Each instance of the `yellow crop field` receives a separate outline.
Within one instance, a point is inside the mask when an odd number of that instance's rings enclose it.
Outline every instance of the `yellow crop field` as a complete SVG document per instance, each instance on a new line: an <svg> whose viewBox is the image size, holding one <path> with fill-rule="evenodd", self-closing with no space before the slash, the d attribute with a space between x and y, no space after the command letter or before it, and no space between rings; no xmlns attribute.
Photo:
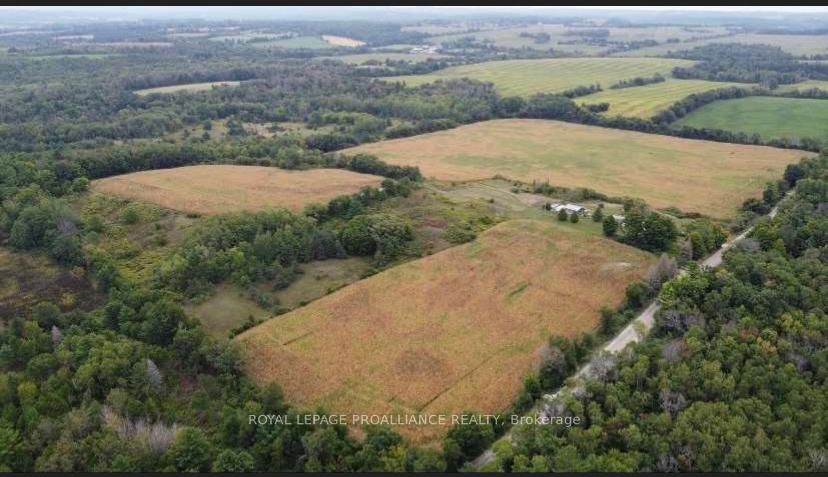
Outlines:
<svg viewBox="0 0 828 477"><path fill-rule="evenodd" d="M642 277L653 255L578 229L557 225L554 221L516 220L500 224L483 233L477 240L383 272L353 284L297 310L272 319L238 336L247 371L258 383L277 382L291 402L308 407L320 405L330 412L349 414L456 414L470 408L483 413L502 412L517 394L524 375L537 364L538 354L550 335L573 336L593 329L598 322L601 305L614 306L623 299L625 285ZM417 442L430 442L447 430L443 426L428 425L399 427L400 432Z"/></svg>
<svg viewBox="0 0 828 477"><path fill-rule="evenodd" d="M269 167L225 165L198 165L183 167L139 172L97 180L92 183L93 190L156 204L171 209L200 214L214 214L245 210L254 210L272 207L282 207L297 211L311 203L324 203L337 196L358 192L363 186L378 185L382 177L337 169L317 169L301 171L291 171Z"/></svg>
<svg viewBox="0 0 828 477"><path fill-rule="evenodd" d="M499 175L528 182L547 181L556 185L591 188L609 195L639 197L655 207L675 207L720 218L736 215L738 206L748 197L759 197L767 181L778 179L787 165L810 153L796 150L695 140L547 120L511 119L489 121L424 135L363 145L345 151L374 154L388 163L418 166L425 176L445 180L476 180Z"/></svg>
<svg viewBox="0 0 828 477"><path fill-rule="evenodd" d="M607 89L603 91L576 99L577 102L586 104L609 103L611 108L604 114L649 119L658 113L669 108L674 103L690 95L716 89L735 86L744 87L750 87L750 84L717 82L698 80L686 80L670 79L664 82L635 87L616 89Z"/></svg>

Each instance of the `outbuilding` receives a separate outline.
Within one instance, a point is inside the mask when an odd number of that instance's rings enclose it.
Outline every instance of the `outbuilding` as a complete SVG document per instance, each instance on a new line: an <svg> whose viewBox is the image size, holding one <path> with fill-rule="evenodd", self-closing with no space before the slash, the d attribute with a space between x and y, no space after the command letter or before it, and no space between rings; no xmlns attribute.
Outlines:
<svg viewBox="0 0 828 477"><path fill-rule="evenodd" d="M571 203L565 203L561 204L551 204L549 208L552 212L558 213L562 210L564 210L569 214L587 215L588 209L580 205Z"/></svg>

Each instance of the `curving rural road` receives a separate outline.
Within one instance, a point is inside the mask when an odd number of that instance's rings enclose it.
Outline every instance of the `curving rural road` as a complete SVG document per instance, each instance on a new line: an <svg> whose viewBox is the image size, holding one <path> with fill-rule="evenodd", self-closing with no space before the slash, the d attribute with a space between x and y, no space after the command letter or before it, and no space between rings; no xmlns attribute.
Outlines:
<svg viewBox="0 0 828 477"><path fill-rule="evenodd" d="M660 308L659 301L655 300L612 339L601 348L601 352L618 353L632 343L638 342L646 336L655 324L654 316ZM721 265L723 253L746 237L753 229L753 225L740 234L725 243L714 253L700 262L703 267L715 268ZM491 447L471 462L478 469L495 459L495 455ZM572 377L574 378L589 377L592 369L593 361L590 361L580 368ZM543 399L548 402L553 400L566 388L566 384L554 393L544 395ZM772 218L776 216L778 209L778 204L768 213L768 217ZM502 439L511 439L511 429L501 438ZM787 195L791 195L794 190L790 190ZM681 270L678 275L685 274ZM537 412L533 407L532 413Z"/></svg>

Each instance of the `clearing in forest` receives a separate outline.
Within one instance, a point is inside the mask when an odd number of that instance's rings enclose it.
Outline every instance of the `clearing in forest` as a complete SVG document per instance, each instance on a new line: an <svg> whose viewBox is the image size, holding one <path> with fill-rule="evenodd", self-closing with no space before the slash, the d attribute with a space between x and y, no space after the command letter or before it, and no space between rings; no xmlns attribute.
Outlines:
<svg viewBox="0 0 828 477"><path fill-rule="evenodd" d="M175 93L184 91L189 92L209 91L215 87L231 87L240 85L240 81L218 81L214 82L207 82L183 84L135 90L134 93L140 96L143 96L155 93Z"/></svg>
<svg viewBox="0 0 828 477"><path fill-rule="evenodd" d="M612 196L640 197L656 208L676 207L686 212L698 212L718 218L732 217L745 199L760 196L767 182L777 180L786 166L808 153L804 151L696 140L548 120L510 119L481 122L429 134L368 144L349 149L345 153L370 153L391 164L418 166L426 177L455 181L484 179L499 175L526 182L547 181L553 185L590 188Z"/></svg>
<svg viewBox="0 0 828 477"><path fill-rule="evenodd" d="M144 171L97 180L91 186L96 191L156 204L166 208L197 214L215 214L246 210L255 210L273 207L284 207L298 212L311 203L326 203L337 196L355 193L365 186L376 186L382 181L382 177L337 169L317 169L298 171L285 170L271 167L228 165L199 165L167 169Z"/></svg>
<svg viewBox="0 0 828 477"><path fill-rule="evenodd" d="M44 254L32 252L17 252L0 246L0 332L13 318L26 318L30 316L31 308L40 302L50 302L57 305L64 311L79 309L88 311L97 307L105 302L105 297L94 289L82 269L69 270L55 265L54 261Z"/></svg>
<svg viewBox="0 0 828 477"><path fill-rule="evenodd" d="M270 320L238 336L247 371L258 383L277 382L289 400L308 409L320 404L329 412L351 414L458 414L468 409L486 413L503 412L519 391L524 375L537 365L538 355L551 334L570 337L592 330L598 324L600 307L617 305L623 298L626 285L642 277L653 256L629 246L570 227L564 227L551 220L510 220L485 231L476 240L388 270L355 283L299 309ZM430 442L447 430L439 426L406 426L397 429L417 442Z"/></svg>
<svg viewBox="0 0 828 477"><path fill-rule="evenodd" d="M271 48L294 49L326 49L331 48L331 44L325 41L320 36L300 36L284 39L280 39L269 41L250 43L255 48Z"/></svg>
<svg viewBox="0 0 828 477"><path fill-rule="evenodd" d="M321 37L323 40L331 45L341 47L351 47L349 48L357 47L365 45L365 42L347 37L332 35L322 35Z"/></svg>

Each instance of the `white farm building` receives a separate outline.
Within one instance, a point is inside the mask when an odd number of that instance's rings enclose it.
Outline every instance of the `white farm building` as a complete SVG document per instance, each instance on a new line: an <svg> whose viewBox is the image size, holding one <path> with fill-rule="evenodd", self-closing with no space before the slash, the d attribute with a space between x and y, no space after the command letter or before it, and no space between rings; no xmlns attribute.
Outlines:
<svg viewBox="0 0 828 477"><path fill-rule="evenodd" d="M565 210L569 214L588 215L588 209L582 206L577 204L567 203L561 204L549 204L549 210L555 213L559 213L561 210Z"/></svg>

